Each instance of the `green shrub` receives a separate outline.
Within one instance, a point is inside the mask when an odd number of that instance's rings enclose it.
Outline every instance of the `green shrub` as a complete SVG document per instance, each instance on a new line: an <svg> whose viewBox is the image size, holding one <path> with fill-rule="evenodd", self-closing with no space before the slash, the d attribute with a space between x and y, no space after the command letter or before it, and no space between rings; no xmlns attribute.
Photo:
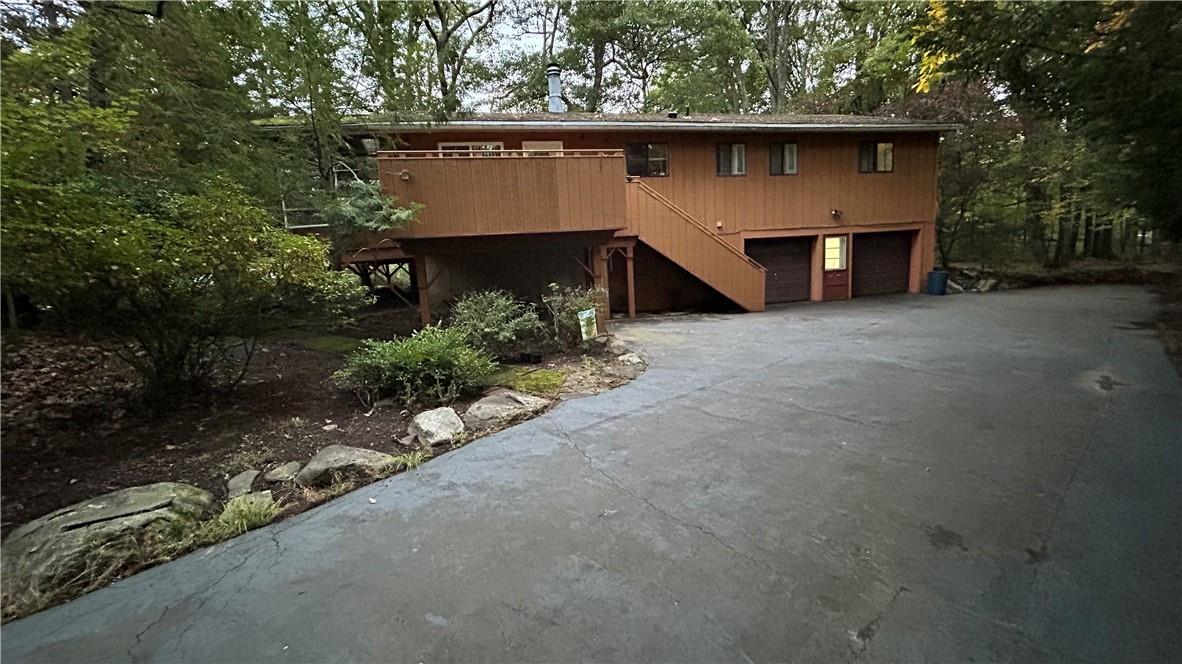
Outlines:
<svg viewBox="0 0 1182 664"><path fill-rule="evenodd" d="M598 300L602 294L600 289L591 288L563 287L551 282L549 294L543 296L543 301L550 315L553 331L553 340L563 348L576 348L582 345L582 335L577 313L581 311L595 308Z"/></svg>
<svg viewBox="0 0 1182 664"><path fill-rule="evenodd" d="M452 307L452 327L461 330L470 344L484 349L498 357L507 357L522 350L540 336L543 326L532 305L516 300L510 293L500 290L468 292L458 299Z"/></svg>
<svg viewBox="0 0 1182 664"><path fill-rule="evenodd" d="M410 405L416 403L427 406L451 403L460 397L480 390L485 380L496 368L496 364L488 354L467 344L463 332L454 328L428 327L407 338L391 341L366 340L358 350L347 356L344 365L333 377L337 385L353 391L367 404L388 396Z"/></svg>

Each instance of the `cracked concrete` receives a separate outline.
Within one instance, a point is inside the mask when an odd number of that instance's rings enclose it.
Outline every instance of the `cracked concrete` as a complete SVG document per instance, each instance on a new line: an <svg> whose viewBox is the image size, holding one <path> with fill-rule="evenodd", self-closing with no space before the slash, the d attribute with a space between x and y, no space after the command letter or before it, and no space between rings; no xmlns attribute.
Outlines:
<svg viewBox="0 0 1182 664"><path fill-rule="evenodd" d="M0 655L11 661L855 661L1177 661L1182 620L1182 387L1152 333L1126 323L1153 317L1153 297L1137 287L1037 289L943 298L908 296L779 308L761 315L682 317L624 323L619 329L649 360L649 370L635 382L607 393L562 404L545 415L283 522L153 569L57 608L5 626ZM1097 375L1120 388L1097 388Z"/></svg>

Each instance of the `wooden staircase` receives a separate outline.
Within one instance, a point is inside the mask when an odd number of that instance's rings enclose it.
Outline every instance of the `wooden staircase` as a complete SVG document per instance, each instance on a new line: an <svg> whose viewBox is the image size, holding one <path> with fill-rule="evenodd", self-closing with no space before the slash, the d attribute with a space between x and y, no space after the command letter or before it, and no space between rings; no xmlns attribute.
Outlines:
<svg viewBox="0 0 1182 664"><path fill-rule="evenodd" d="M765 271L763 267L717 235L701 222L638 179L628 178L626 188L628 223L627 233L635 236L647 245L725 296L746 311L763 311L765 307Z"/></svg>

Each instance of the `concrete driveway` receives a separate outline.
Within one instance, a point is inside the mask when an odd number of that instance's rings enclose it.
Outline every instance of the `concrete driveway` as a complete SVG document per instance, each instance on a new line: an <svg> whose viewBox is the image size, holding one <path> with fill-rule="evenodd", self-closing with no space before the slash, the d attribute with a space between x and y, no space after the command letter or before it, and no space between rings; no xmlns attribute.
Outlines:
<svg viewBox="0 0 1182 664"><path fill-rule="evenodd" d="M1132 286L1032 290L941 298L906 296L780 308L763 314L670 318L620 326L652 363L644 377L611 393L565 403L547 415L316 509L3 628L4 662L43 661L853 661L1178 661L1182 651L1182 386L1155 337L1138 325L1156 313L1152 295Z"/></svg>

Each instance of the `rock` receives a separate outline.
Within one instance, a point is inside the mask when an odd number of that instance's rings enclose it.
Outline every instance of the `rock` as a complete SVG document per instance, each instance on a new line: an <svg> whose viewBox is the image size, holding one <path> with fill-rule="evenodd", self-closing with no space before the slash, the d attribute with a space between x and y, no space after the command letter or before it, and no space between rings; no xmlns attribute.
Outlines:
<svg viewBox="0 0 1182 664"><path fill-rule="evenodd" d="M413 418L408 428L408 432L419 440L423 445L432 446L451 443L464 431L464 423L453 408L447 407L441 407L420 413Z"/></svg>
<svg viewBox="0 0 1182 664"><path fill-rule="evenodd" d="M544 410L551 403L546 399L502 388L493 392L471 405L462 417L463 424L470 429L485 429L502 423L529 416Z"/></svg>
<svg viewBox="0 0 1182 664"><path fill-rule="evenodd" d="M322 430L327 431L334 431L338 429L339 428L337 424L329 424L322 427Z"/></svg>
<svg viewBox="0 0 1182 664"><path fill-rule="evenodd" d="M294 481L301 467L301 463L297 461L292 461L267 471L263 476L264 481L271 483L289 482Z"/></svg>
<svg viewBox="0 0 1182 664"><path fill-rule="evenodd" d="M619 356L616 360L622 364L635 365L643 365L644 361L640 356L633 352L629 352Z"/></svg>
<svg viewBox="0 0 1182 664"><path fill-rule="evenodd" d="M229 499L250 493L252 489L254 481L260 475L260 471L251 469L239 473L229 480L227 487L228 488L227 495Z"/></svg>
<svg viewBox="0 0 1182 664"><path fill-rule="evenodd" d="M318 451L314 457L300 470L295 479L296 483L303 486L313 486L330 482L333 472L358 472L374 474L382 472L393 466L395 460L393 456L373 450L342 445L331 445Z"/></svg>
<svg viewBox="0 0 1182 664"><path fill-rule="evenodd" d="M41 588L57 575L77 573L96 549L125 537L142 535L147 531L175 522L196 522L213 502L213 495L207 491L184 483L162 482L112 492L62 508L28 523L12 532L3 542L1 564L6 593Z"/></svg>
<svg viewBox="0 0 1182 664"><path fill-rule="evenodd" d="M629 353L629 350L623 342L613 337L607 346L608 353L619 356Z"/></svg>
<svg viewBox="0 0 1182 664"><path fill-rule="evenodd" d="M977 283L976 290L983 293L992 291L996 288L998 281L993 278L985 278Z"/></svg>
<svg viewBox="0 0 1182 664"><path fill-rule="evenodd" d="M264 491L251 493L239 496L235 499L236 503L240 504L244 507L267 507L275 504L271 490Z"/></svg>
<svg viewBox="0 0 1182 664"><path fill-rule="evenodd" d="M955 294L964 293L965 289L954 281L950 279L947 283L946 290L945 289L946 294Z"/></svg>
<svg viewBox="0 0 1182 664"><path fill-rule="evenodd" d="M642 373L644 369L643 365L635 364L625 364L621 365L610 365L604 368L604 374L610 377L623 380L632 380L638 377Z"/></svg>
<svg viewBox="0 0 1182 664"><path fill-rule="evenodd" d="M410 448L413 447L417 447L417 438L413 435L409 434L397 439L400 445Z"/></svg>

